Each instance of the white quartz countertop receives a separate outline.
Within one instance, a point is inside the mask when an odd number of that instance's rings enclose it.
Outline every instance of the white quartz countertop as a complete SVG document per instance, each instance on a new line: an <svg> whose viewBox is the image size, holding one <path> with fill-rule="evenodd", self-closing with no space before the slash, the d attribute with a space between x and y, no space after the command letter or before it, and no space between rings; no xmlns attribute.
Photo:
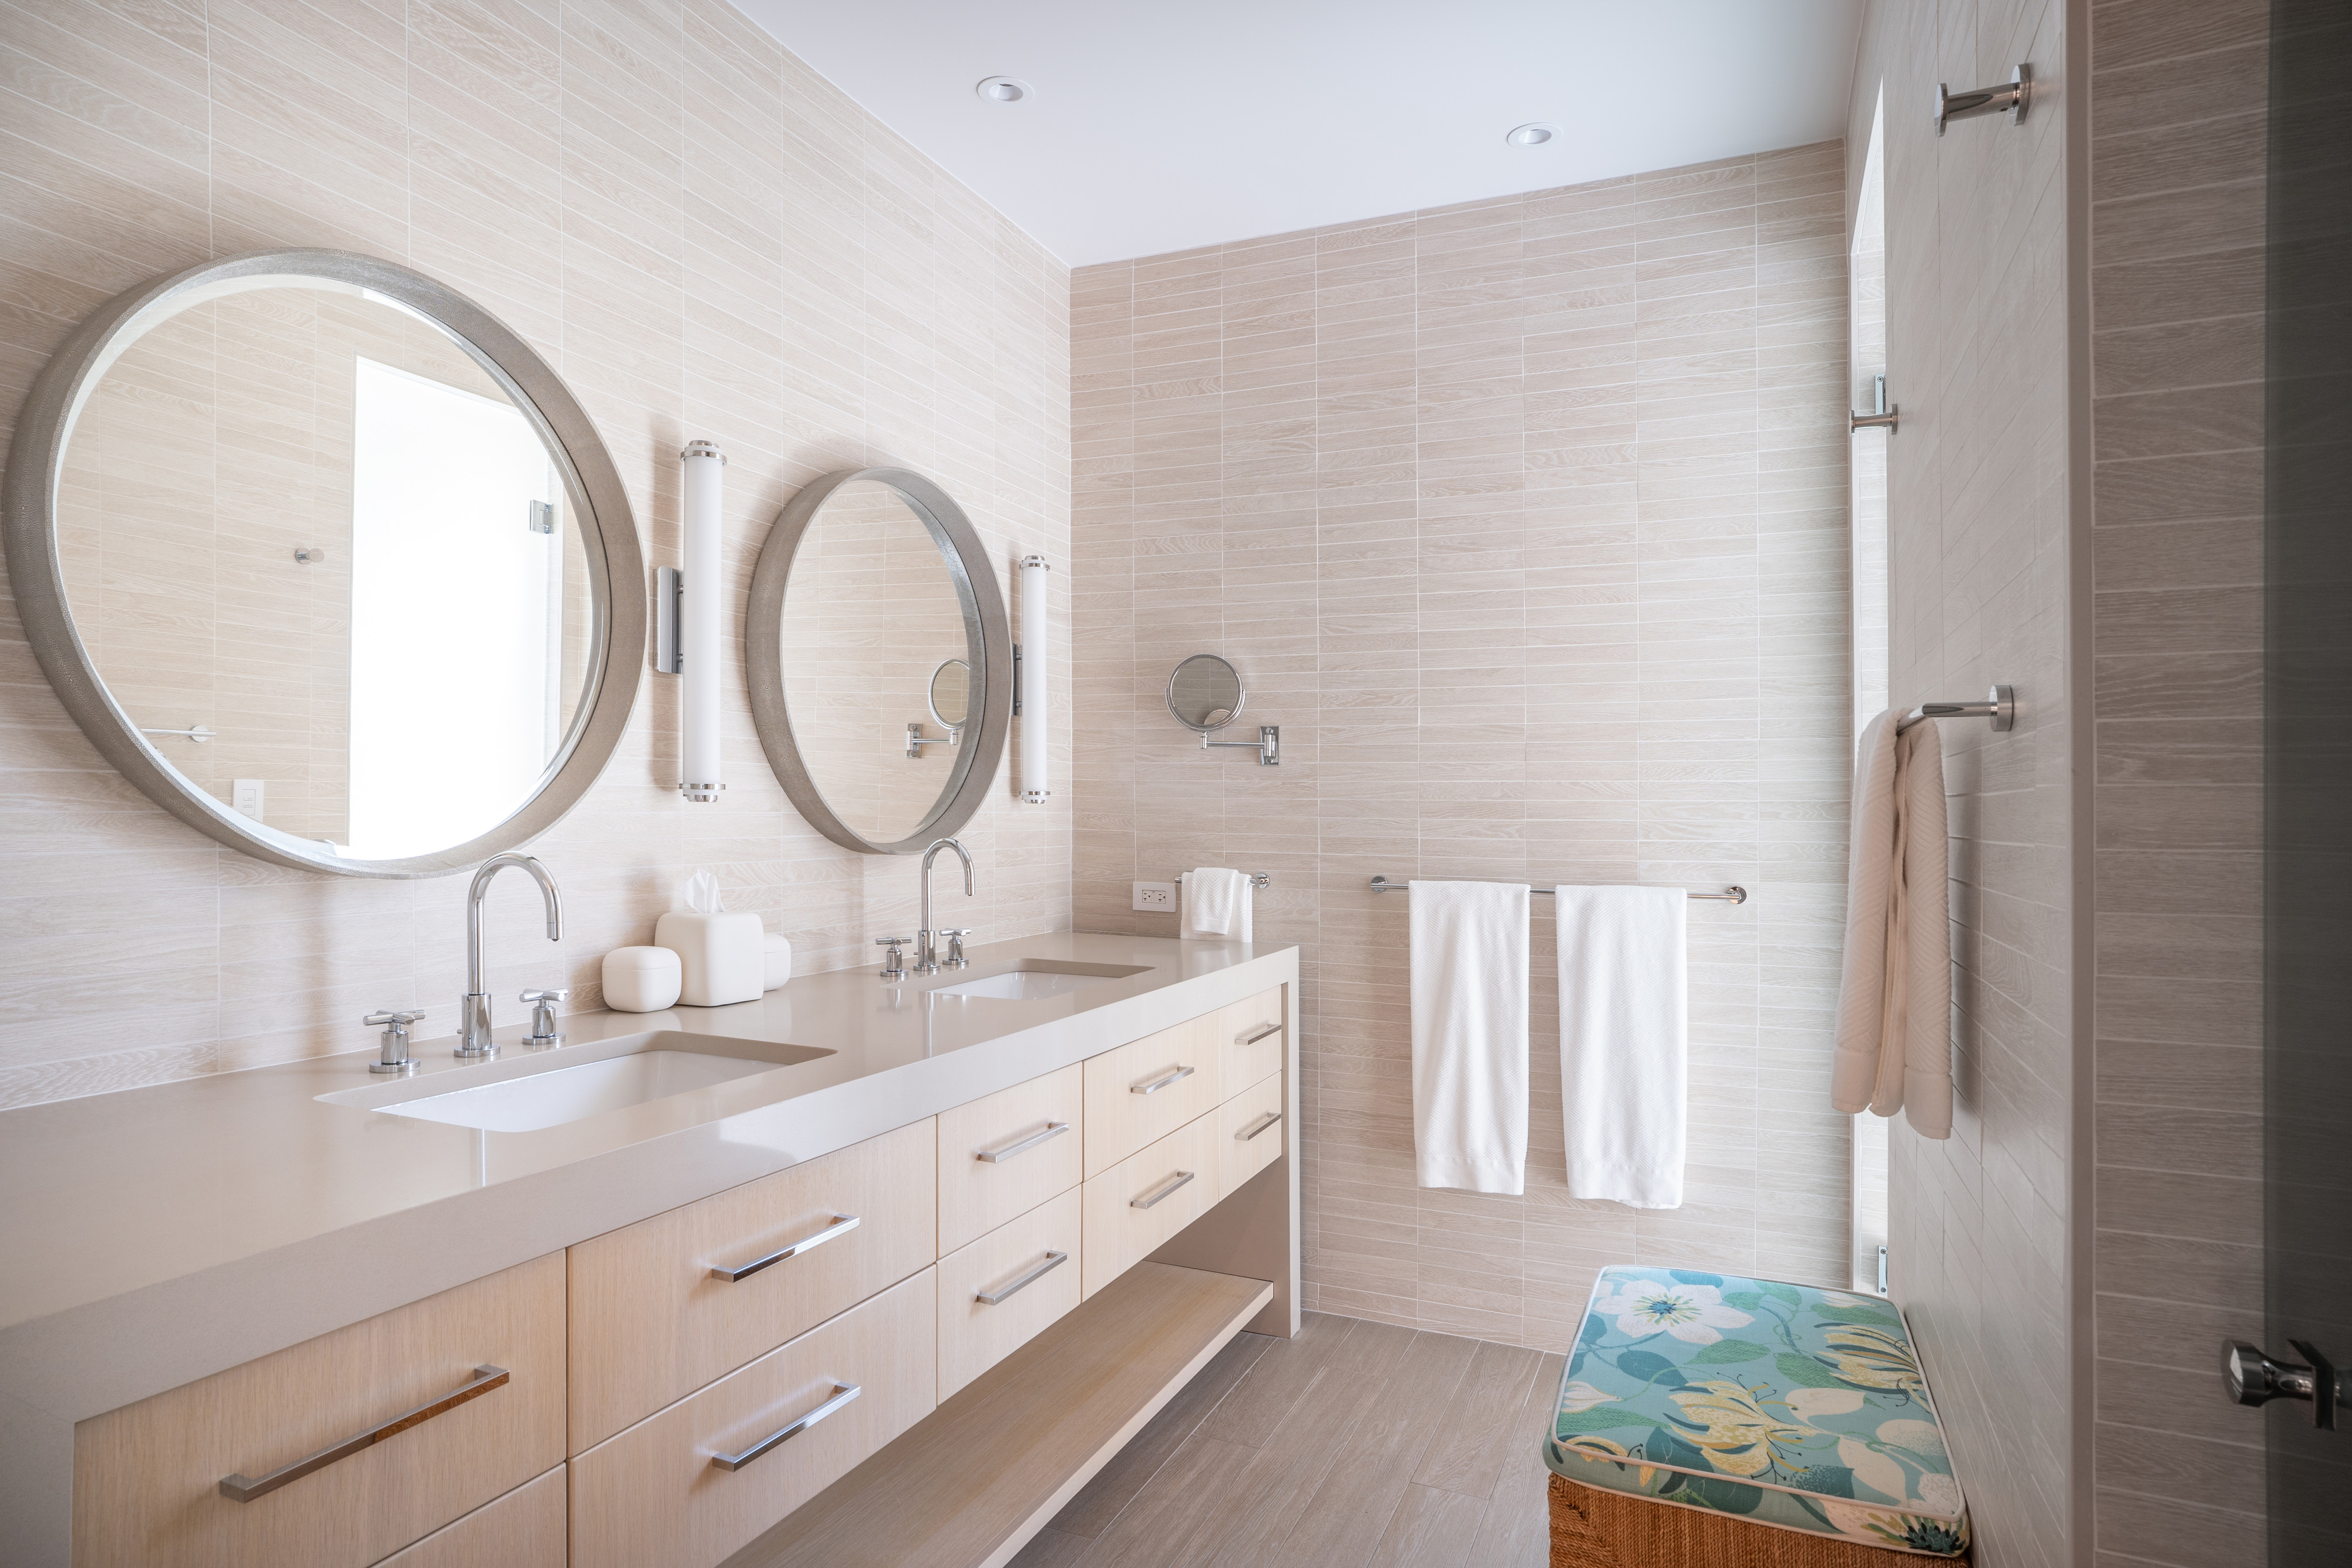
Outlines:
<svg viewBox="0 0 2352 1568"><path fill-rule="evenodd" d="M820 1048L833 1054L535 1132L488 1132L320 1100L322 1094L443 1077L456 1090L485 1071L451 1057L449 1037L415 1042L422 1068L407 1081L369 1074L373 1045L352 1053L0 1113L0 1424L72 1422L916 1121L1297 977L1295 947L1059 933L973 948L970 969L884 984L872 967L801 978L755 1002L649 1014L593 1013L564 1018L567 1043L530 1061L622 1035L664 1030ZM1139 967L1144 972L1035 1001L932 995L1027 958ZM520 1040L525 1009L509 1003L501 1043ZM526 1058L509 1042L499 1066ZM0 1448L22 1453L20 1428Z"/></svg>

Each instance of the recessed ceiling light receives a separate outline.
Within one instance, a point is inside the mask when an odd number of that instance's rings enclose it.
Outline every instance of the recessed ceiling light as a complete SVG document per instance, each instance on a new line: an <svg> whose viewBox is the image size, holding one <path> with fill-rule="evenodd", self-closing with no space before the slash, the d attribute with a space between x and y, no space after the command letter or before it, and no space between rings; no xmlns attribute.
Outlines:
<svg viewBox="0 0 2352 1568"><path fill-rule="evenodd" d="M1540 146L1552 141L1560 133L1558 126L1546 122L1532 122L1517 127L1507 134L1506 141L1511 146L1524 148Z"/></svg>
<svg viewBox="0 0 2352 1568"><path fill-rule="evenodd" d="M1014 103L1025 100L1034 95L1034 89L1025 81L1010 77L997 76L985 78L977 84L975 91L983 100L997 103Z"/></svg>

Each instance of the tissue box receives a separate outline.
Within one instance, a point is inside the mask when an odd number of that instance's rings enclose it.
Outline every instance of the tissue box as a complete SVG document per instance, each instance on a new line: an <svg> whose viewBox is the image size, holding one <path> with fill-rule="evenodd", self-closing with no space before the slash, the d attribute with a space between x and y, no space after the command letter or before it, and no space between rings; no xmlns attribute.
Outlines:
<svg viewBox="0 0 2352 1568"><path fill-rule="evenodd" d="M757 999L762 995L764 976L764 931L760 915L750 912L709 914L674 911L661 915L656 923L656 944L677 953L682 966L681 1002L688 1006L715 1007Z"/></svg>
<svg viewBox="0 0 2352 1568"><path fill-rule="evenodd" d="M682 968L679 956L667 947L638 946L614 949L604 956L602 970L603 997L606 1006L617 1011L647 1012L668 1009L679 1000L682 984Z"/></svg>

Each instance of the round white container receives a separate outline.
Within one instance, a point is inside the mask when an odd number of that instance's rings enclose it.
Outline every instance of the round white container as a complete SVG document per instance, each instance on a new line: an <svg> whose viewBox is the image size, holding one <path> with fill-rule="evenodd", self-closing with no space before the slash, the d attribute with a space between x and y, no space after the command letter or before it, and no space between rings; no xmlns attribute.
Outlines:
<svg viewBox="0 0 2352 1568"><path fill-rule="evenodd" d="M603 991L605 1006L617 1011L647 1012L668 1009L679 1001L683 982L683 967L678 953L664 946L627 946L607 952L603 961Z"/></svg>

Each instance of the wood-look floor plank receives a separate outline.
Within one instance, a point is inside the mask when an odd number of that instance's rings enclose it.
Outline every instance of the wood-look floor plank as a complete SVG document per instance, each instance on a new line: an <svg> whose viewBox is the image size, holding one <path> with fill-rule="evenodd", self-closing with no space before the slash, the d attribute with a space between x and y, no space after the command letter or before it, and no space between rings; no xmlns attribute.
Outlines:
<svg viewBox="0 0 2352 1568"><path fill-rule="evenodd" d="M1102 1534L1274 1343L1272 1337L1245 1332L1238 1335L1120 1451L1055 1517L1052 1530L1088 1540Z"/></svg>
<svg viewBox="0 0 2352 1568"><path fill-rule="evenodd" d="M1408 1488L1374 1552L1363 1568L1474 1568L1467 1553L1479 1530L1486 1505L1486 1500L1439 1488L1414 1485Z"/></svg>
<svg viewBox="0 0 2352 1568"><path fill-rule="evenodd" d="M1196 1430L1130 1506L1095 1541L1082 1561L1085 1568L1157 1568L1177 1559L1187 1543L1215 1520L1232 1485L1256 1450L1205 1436Z"/></svg>
<svg viewBox="0 0 2352 1568"><path fill-rule="evenodd" d="M1087 1538L1065 1533L1049 1526L1041 1531L1008 1564L1008 1568L1076 1568L1092 1543Z"/></svg>
<svg viewBox="0 0 2352 1568"><path fill-rule="evenodd" d="M1219 1568L1296 1568L1282 1549L1333 1463L1348 1453L1353 1435L1386 1393L1388 1378L1416 1337L1413 1330L1357 1320L1342 1343L1346 1353L1325 1364L1307 1392L1273 1428L1227 1496L1227 1506L1192 1542L1170 1566L1213 1563Z"/></svg>
<svg viewBox="0 0 2352 1568"><path fill-rule="evenodd" d="M1360 1563L1377 1548L1475 1354L1477 1341L1425 1332L1417 1333L1361 1418L1347 1427L1340 1451L1282 1548L1285 1562Z"/></svg>
<svg viewBox="0 0 2352 1568"><path fill-rule="evenodd" d="M1539 1444L1554 1411L1554 1400L1567 1358L1555 1353L1542 1355L1514 1425L1524 1462L1506 1463L1486 1509L1475 1544L1466 1560L1481 1568L1546 1568L1549 1559L1548 1469L1541 1463Z"/></svg>
<svg viewBox="0 0 2352 1568"><path fill-rule="evenodd" d="M1523 1408L1542 1354L1530 1348L1480 1342L1467 1375L1460 1383L1429 1444L1413 1480L1419 1486L1437 1488L1480 1500L1490 1499L1505 1469L1528 1459L1518 1441L1518 1413Z"/></svg>
<svg viewBox="0 0 2352 1568"><path fill-rule="evenodd" d="M1360 1321L1318 1313L1306 1313L1297 1337L1274 1341L1236 1388L1222 1402L1205 1426L1209 1436L1255 1448L1260 1447L1311 1388L1317 1377Z"/></svg>

